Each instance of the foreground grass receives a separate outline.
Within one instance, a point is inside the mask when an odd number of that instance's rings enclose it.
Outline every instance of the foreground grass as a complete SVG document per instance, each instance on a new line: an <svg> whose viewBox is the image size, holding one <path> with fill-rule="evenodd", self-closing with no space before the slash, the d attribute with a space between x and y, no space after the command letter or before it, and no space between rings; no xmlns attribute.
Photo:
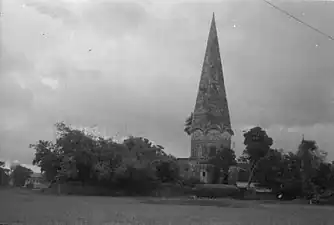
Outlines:
<svg viewBox="0 0 334 225"><path fill-rule="evenodd" d="M334 224L334 208L314 206L286 205L265 205L249 201L238 201L225 199L221 200L188 200L172 199L166 200L154 198L136 198L89 197L71 196L56 196L37 194L28 191L16 190L0 190L0 222L20 222L23 224L45 225L58 224L81 225L85 224L98 225L124 224L177 225L197 224L232 225L307 225Z"/></svg>

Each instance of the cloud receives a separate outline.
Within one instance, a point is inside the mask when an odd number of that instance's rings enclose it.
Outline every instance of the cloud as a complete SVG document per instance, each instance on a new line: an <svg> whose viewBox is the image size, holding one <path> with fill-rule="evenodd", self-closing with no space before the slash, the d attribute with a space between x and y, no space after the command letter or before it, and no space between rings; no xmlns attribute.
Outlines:
<svg viewBox="0 0 334 225"><path fill-rule="evenodd" d="M30 164L34 151L26 147L39 139L54 139L53 123L63 119L71 124L89 126L96 124L110 136L119 135L138 135L146 137L165 147L167 151L178 156L189 156L190 141L183 131L184 119L193 111L212 12L215 11L227 92L233 127L236 131L235 141L238 154L243 150L241 128L251 124L264 126L277 142L276 146L292 150L298 144L302 133L317 140L326 149L330 150L334 145L327 136L332 133L333 97L333 51L328 47L331 43L320 35L290 19L261 2L243 1L184 2L184 3L160 1L149 2L129 1L46 1L36 0L32 1L7 1L4 8L3 29L3 41L6 51L1 60L1 76L3 88L0 101L8 109L0 117L0 144L2 156ZM330 9L313 5L280 3L282 7L298 15L305 11L304 19L328 33L334 32L327 22L333 20Z"/></svg>
<svg viewBox="0 0 334 225"><path fill-rule="evenodd" d="M130 32L135 32L143 26L148 19L149 15L141 4L133 2L115 3L108 1L94 1L84 10L83 15L85 22L87 22L87 26L91 26L101 32L101 31L112 37L115 36L122 36L127 34Z"/></svg>
<svg viewBox="0 0 334 225"><path fill-rule="evenodd" d="M62 21L64 25L73 28L78 28L87 29L107 36L108 38L113 37L121 37L128 34L128 32L134 32L139 29L144 24L148 21L149 15L146 11L145 7L140 2L132 1L117 2L104 0L88 1L58 1L54 2L38 0L26 0L26 6L31 7L38 11L39 13L50 17L54 19Z"/></svg>
<svg viewBox="0 0 334 225"><path fill-rule="evenodd" d="M11 54L4 48L2 48L2 54L0 60L0 66L1 64L0 73L0 107L1 105L0 113L9 110L24 110L29 109L32 103L33 99L33 93L29 90L25 88L23 83L21 83L19 78L21 73L27 72L33 70L33 64L22 54Z"/></svg>
<svg viewBox="0 0 334 225"><path fill-rule="evenodd" d="M41 82L47 86L48 86L53 89L57 89L58 87L58 80L53 79L49 78L43 78L42 77Z"/></svg>
<svg viewBox="0 0 334 225"><path fill-rule="evenodd" d="M233 115L239 117L243 122L252 121L267 127L275 123L287 126L311 126L317 123L333 123L332 116L334 112L333 104L330 104L334 78L332 74L333 66L331 59L334 55L332 51L327 48L332 42L306 27L301 25L269 7L264 4L259 6L260 13L246 13L243 19L239 19L238 23L243 30L247 40L235 48L233 52L228 55L230 63L225 66L226 79L233 79L233 84L227 84L232 109L239 108ZM306 4L299 4L294 8L288 3L282 6L295 14L305 11L312 11L305 20L317 25L322 23L321 30L334 34L332 27L327 24L329 12L320 18L317 13L323 12L324 8ZM228 88L235 86L236 85L240 88ZM237 101L243 97L243 101Z"/></svg>
<svg viewBox="0 0 334 225"><path fill-rule="evenodd" d="M66 6L71 6L65 2L67 1L44 1L26 0L24 6L31 7L32 7L40 13L49 16L54 19L59 19L63 20L64 23L69 23L74 22L76 15L70 9L66 8Z"/></svg>
<svg viewBox="0 0 334 225"><path fill-rule="evenodd" d="M33 95L31 91L21 88L18 83L17 83L12 79L8 79L10 78L4 79L4 78L0 80L1 83L0 88L0 99L1 111L7 109L18 109L16 110L22 109L26 109L30 107L33 99Z"/></svg>

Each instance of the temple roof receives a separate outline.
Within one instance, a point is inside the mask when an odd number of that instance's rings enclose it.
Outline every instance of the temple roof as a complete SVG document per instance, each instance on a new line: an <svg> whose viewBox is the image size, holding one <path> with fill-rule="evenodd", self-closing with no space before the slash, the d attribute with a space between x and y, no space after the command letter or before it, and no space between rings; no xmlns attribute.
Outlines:
<svg viewBox="0 0 334 225"><path fill-rule="evenodd" d="M192 130L199 129L204 130L213 125L218 125L224 131L226 127L231 129L231 124L225 87L221 60L219 46L218 38L215 19L215 15L213 13L205 54L201 75L198 93L195 106L192 126Z"/></svg>

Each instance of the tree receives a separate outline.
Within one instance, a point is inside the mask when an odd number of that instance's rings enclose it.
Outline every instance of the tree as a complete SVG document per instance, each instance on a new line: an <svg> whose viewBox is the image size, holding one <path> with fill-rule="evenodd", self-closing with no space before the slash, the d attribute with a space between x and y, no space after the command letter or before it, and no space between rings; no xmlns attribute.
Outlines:
<svg viewBox="0 0 334 225"><path fill-rule="evenodd" d="M12 170L11 176L13 180L14 186L20 187L24 185L26 180L33 174L33 171L30 169L20 165L17 165L13 171Z"/></svg>
<svg viewBox="0 0 334 225"><path fill-rule="evenodd" d="M287 183L292 181L296 181L300 179L299 172L299 168L297 164L297 159L295 154L291 152L286 153L282 150L270 149L266 156L259 161L255 170L254 177L255 179L261 186L275 190L279 190L281 186Z"/></svg>
<svg viewBox="0 0 334 225"><path fill-rule="evenodd" d="M101 139L100 138L98 146L95 150L92 158L93 174L99 181L110 183L114 177L117 169L122 166L123 162L123 156L127 150L125 146L121 144L116 143L110 139L105 140Z"/></svg>
<svg viewBox="0 0 334 225"><path fill-rule="evenodd" d="M320 167L320 166L324 159L323 154L321 154L315 141L311 140L305 140L303 139L300 144L298 148L297 155L300 160L300 167L302 179L302 183L303 191L305 194L309 196L314 195L318 196L318 192L317 187L313 181L317 174L317 172Z"/></svg>
<svg viewBox="0 0 334 225"><path fill-rule="evenodd" d="M251 169L248 181L247 187L249 188L253 178L256 167L259 161L265 157L269 151L273 143L273 139L267 135L266 131L264 130L260 127L255 127L244 133L244 144L246 147L243 153L244 156L250 164L251 165Z"/></svg>
<svg viewBox="0 0 334 225"><path fill-rule="evenodd" d="M177 178L178 170L175 157L165 153L162 146L153 143L146 138L132 136L119 143L110 138L104 137L97 133L86 128L76 128L76 127L60 122L55 124L57 135L56 142L41 140L29 147L35 148L35 157L32 164L40 166L43 173L50 181L59 183L73 181L81 181L83 186L87 183L97 185L101 185L111 187L119 187L122 189L128 189L132 192L137 188L143 188L148 185L153 187L159 179L166 182Z"/></svg>
<svg viewBox="0 0 334 225"><path fill-rule="evenodd" d="M213 146L210 150L209 163L215 166L214 177L214 183L218 182L220 177L220 171L223 171L223 182L226 183L228 182L227 177L228 179L228 173L230 166L235 165L237 164L236 160L236 156L234 150L221 146L220 149L216 150Z"/></svg>
<svg viewBox="0 0 334 225"><path fill-rule="evenodd" d="M136 168L140 171L146 170L146 173L150 173L150 179L157 179L162 182L170 182L174 181L178 179L179 171L178 165L176 161L176 158L164 152L164 148L160 145L154 144L146 138L130 136L129 138L125 139L123 143L127 148L127 155L123 158L127 160L125 162L129 168L128 171L133 171L134 168ZM143 179L147 178L146 174ZM138 172L136 176L139 176Z"/></svg>
<svg viewBox="0 0 334 225"><path fill-rule="evenodd" d="M157 187L159 183L156 178L154 171L149 167L135 167L130 165L126 165L123 167L121 167L117 169L116 175L115 179L117 187L129 194L148 194L152 192Z"/></svg>
<svg viewBox="0 0 334 225"><path fill-rule="evenodd" d="M184 125L184 132L188 133L186 134L189 135L191 134L192 123L193 119L193 113L190 113L192 114L188 117L187 118Z"/></svg>
<svg viewBox="0 0 334 225"><path fill-rule="evenodd" d="M280 181L284 173L284 155L279 151L275 149L270 149L267 154L267 157L266 157L259 161L256 168L254 172L254 177L257 182L262 186L268 188L276 189L280 186L281 182Z"/></svg>
<svg viewBox="0 0 334 225"><path fill-rule="evenodd" d="M322 190L329 190L333 188L334 186L334 174L331 168L331 164L329 163L322 162L319 166L316 171L316 173L312 180L312 182Z"/></svg>
<svg viewBox="0 0 334 225"><path fill-rule="evenodd" d="M58 147L61 154L65 155L72 160L75 161L76 170L77 170L76 178L81 181L83 186L90 179L92 170L92 161L93 157L92 156L97 146L97 139L93 135L88 133L83 128L82 130L74 128L62 122L56 124L56 126L58 137L56 143L57 147Z"/></svg>
<svg viewBox="0 0 334 225"><path fill-rule="evenodd" d="M7 185L9 181L9 169L5 168L5 162L1 161L0 162L0 186L5 185Z"/></svg>
<svg viewBox="0 0 334 225"><path fill-rule="evenodd" d="M122 144L115 143L111 138L107 138L93 132L86 128L75 128L62 122L56 124L57 133L58 135L56 143L58 149L62 156L62 159L71 159L71 164L65 163L64 162L62 170L64 171L69 170L66 174L72 174L71 179L82 181L82 185L88 182L95 183L97 180L102 181L111 180L114 171L120 164L123 159L123 155L126 159L127 148Z"/></svg>
<svg viewBox="0 0 334 225"><path fill-rule="evenodd" d="M39 166L46 179L46 180L51 181L54 179L58 172L56 172L60 169L61 155L58 148L55 144L50 141L39 140L36 144L30 144L29 147L35 149L35 156L32 163L35 165Z"/></svg>
<svg viewBox="0 0 334 225"><path fill-rule="evenodd" d="M134 163L138 165L140 164L145 167L145 166L149 165L155 160L159 160L170 159L170 156L163 151L164 148L160 145L156 145L154 144L146 138L140 137L136 137L130 136L130 137L124 140L123 143L127 148L127 155L123 155L124 159L127 159Z"/></svg>
<svg viewBox="0 0 334 225"><path fill-rule="evenodd" d="M179 167L176 161L174 160L168 160L164 161L161 161L157 164L155 168L156 170L156 176L160 181L164 183L167 182L175 182L179 180Z"/></svg>

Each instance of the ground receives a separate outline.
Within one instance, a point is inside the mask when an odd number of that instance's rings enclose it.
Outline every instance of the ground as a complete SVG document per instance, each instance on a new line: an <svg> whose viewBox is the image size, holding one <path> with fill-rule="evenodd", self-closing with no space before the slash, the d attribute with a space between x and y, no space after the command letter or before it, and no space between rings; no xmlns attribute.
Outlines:
<svg viewBox="0 0 334 225"><path fill-rule="evenodd" d="M170 225L204 224L221 225L307 225L316 225L333 224L334 216L334 208L319 206L307 206L288 204L263 204L258 202L229 200L228 199L199 201L193 200L165 200L154 198L84 197L80 196L58 196L42 194L24 190L0 190L0 224L6 222L22 222L16 224L52 225L50 224L64 225L62 224L77 225L89 224L96 225L129 224Z"/></svg>

